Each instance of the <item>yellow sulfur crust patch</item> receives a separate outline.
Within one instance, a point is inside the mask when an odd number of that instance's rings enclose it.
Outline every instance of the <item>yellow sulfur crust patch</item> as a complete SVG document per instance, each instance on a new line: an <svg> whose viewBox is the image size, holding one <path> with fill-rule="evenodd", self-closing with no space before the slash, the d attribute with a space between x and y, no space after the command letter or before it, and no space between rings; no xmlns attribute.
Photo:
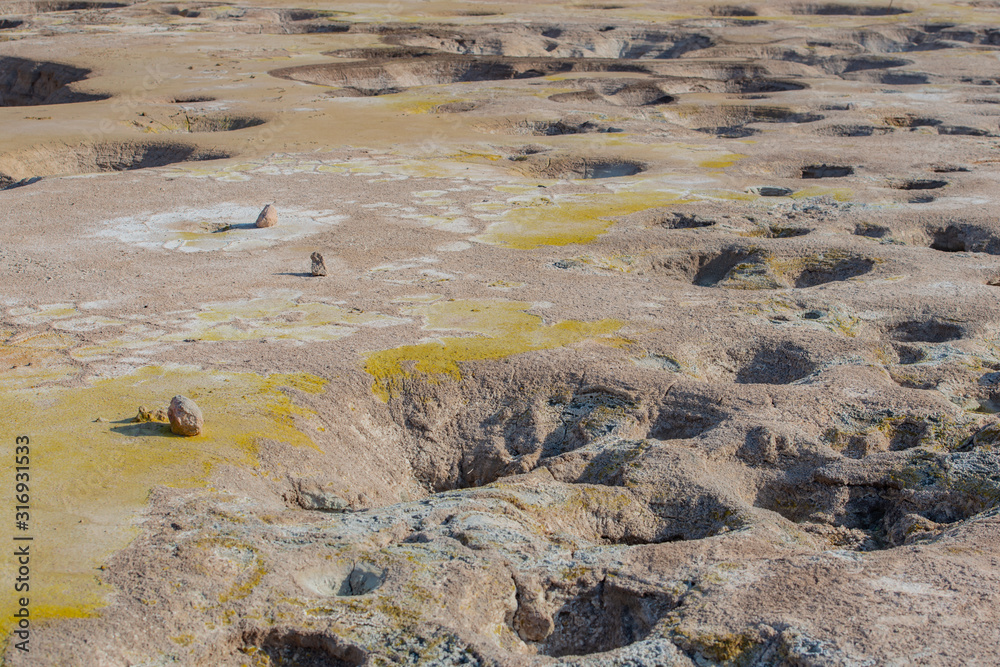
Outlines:
<svg viewBox="0 0 1000 667"><path fill-rule="evenodd" d="M589 243L602 234L613 224L615 218L659 206L684 203L689 200L677 191L655 191L651 192L629 192L571 195L552 200L545 204L514 208L503 214L503 220L489 226L484 233L474 239L485 243L523 250L532 249L542 246L559 246Z"/></svg>
<svg viewBox="0 0 1000 667"><path fill-rule="evenodd" d="M295 404L283 389L319 393L325 381L307 374L274 374L269 376L202 370L192 367L150 367L126 376L100 380L86 386L15 390L0 394L0 407L13 442L14 434L30 436L30 531L19 534L32 536L30 592L32 623L48 618L86 617L102 606L109 587L100 581L98 569L111 553L126 546L135 534L134 522L155 486L190 487L204 486L213 467L220 464L255 467L258 442L264 438L312 448L314 443L294 425L294 418L311 414ZM196 400L205 416L205 431L197 437L174 437L167 424L130 422L139 405L165 407L176 393ZM15 598L8 594L0 605L0 634L12 630ZM15 462L12 455L3 459L2 478L13 483ZM7 582L14 579L14 558L4 558L0 574Z"/></svg>
<svg viewBox="0 0 1000 667"><path fill-rule="evenodd" d="M743 154L731 153L733 154L727 154L718 158L706 160L699 162L699 167L714 169L726 169L747 156Z"/></svg>
<svg viewBox="0 0 1000 667"><path fill-rule="evenodd" d="M404 346L368 354L364 369L374 377L373 391L384 401L400 393L402 380L420 374L461 380L459 362L498 359L524 352L561 347L587 339L611 335L623 326L623 322L616 320L585 322L569 320L546 326L541 317L527 313L531 303L482 300L462 300L441 302L413 309L412 313L424 315L427 330L460 330L482 334L476 337L444 337L432 342Z"/></svg>

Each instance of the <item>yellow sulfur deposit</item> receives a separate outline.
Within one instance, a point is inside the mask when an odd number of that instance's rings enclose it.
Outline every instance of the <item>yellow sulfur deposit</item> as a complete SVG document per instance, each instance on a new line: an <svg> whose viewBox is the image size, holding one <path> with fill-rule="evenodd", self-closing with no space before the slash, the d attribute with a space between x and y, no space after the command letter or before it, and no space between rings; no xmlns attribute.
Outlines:
<svg viewBox="0 0 1000 667"><path fill-rule="evenodd" d="M613 224L614 218L660 206L689 202L682 193L674 191L600 193L560 197L542 205L520 207L512 209L505 213L502 220L491 225L476 240L486 243L517 249L533 249L544 245L558 246L589 243L602 234Z"/></svg>
<svg viewBox="0 0 1000 667"><path fill-rule="evenodd" d="M30 437L29 530L21 534L33 535L30 592L33 622L47 618L87 616L101 606L109 588L99 579L101 565L111 553L126 546L135 534L135 523L152 489L158 486L188 487L205 485L213 467L222 464L256 468L257 443L262 437L299 446L314 446L310 438L297 428L294 417L306 418L310 412L296 405L284 390L295 389L311 393L322 391L324 380L303 373L265 375L203 370L189 366L149 367L125 376L95 381L84 386L13 390L0 394L0 408L10 433ZM200 436L187 438L171 435L168 424L131 422L138 405L164 406L178 392L196 400L206 416L206 429ZM0 633L11 630L14 598L6 595L0 609ZM14 559L3 559L1 574L7 582L13 578ZM14 480L14 457L4 458L3 479Z"/></svg>
<svg viewBox="0 0 1000 667"><path fill-rule="evenodd" d="M587 339L611 335L622 327L624 322L609 319L592 322L568 320L546 326L541 317L527 313L531 303L485 300L461 300L440 302L412 309L411 313L422 315L426 321L425 330L461 330L482 335L469 337L444 337L434 341L390 349L369 354L364 369L374 377L373 391L385 401L400 391L400 381L417 373L461 380L460 362L502 358L524 352L561 347Z"/></svg>

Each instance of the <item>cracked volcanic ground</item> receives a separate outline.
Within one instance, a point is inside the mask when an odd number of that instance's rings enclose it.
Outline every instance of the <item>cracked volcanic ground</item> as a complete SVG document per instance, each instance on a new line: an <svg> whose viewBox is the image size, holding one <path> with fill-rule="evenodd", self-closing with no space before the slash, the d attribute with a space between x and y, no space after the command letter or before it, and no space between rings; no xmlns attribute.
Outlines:
<svg viewBox="0 0 1000 667"><path fill-rule="evenodd" d="M30 653L19 649L14 549L0 560L0 662L14 666L349 667L403 665L704 667L708 666L995 665L1000 623L1000 1L944 1L532 3L412 0L393 2L0 0L0 376L6 538L31 535ZM15 437L31 438L29 530L14 524ZM200 435L176 436L161 413L177 394L193 399L205 417ZM254 226L265 204L279 214L276 226ZM312 276L311 254L322 254L327 276Z"/></svg>

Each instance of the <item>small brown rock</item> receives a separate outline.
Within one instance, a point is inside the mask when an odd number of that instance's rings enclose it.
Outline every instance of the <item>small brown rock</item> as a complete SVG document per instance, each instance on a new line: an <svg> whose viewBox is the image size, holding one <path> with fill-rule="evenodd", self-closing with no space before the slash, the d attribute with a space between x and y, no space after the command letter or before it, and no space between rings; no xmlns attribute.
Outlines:
<svg viewBox="0 0 1000 667"><path fill-rule="evenodd" d="M171 400L168 412L168 416L172 432L179 435L188 436L195 436L201 433L203 426L203 416L201 411L194 401L184 396L178 395Z"/></svg>
<svg viewBox="0 0 1000 667"><path fill-rule="evenodd" d="M271 204L267 204L260 213L255 224L257 228L264 228L276 226L278 223L278 216L275 207Z"/></svg>
<svg viewBox="0 0 1000 667"><path fill-rule="evenodd" d="M327 271L323 256L318 252L313 252L311 255L311 274L314 276L327 276Z"/></svg>
<svg viewBox="0 0 1000 667"><path fill-rule="evenodd" d="M168 416L167 411L162 408L154 409L147 408L146 406L139 406L137 414L133 419L133 421L138 423L155 422L168 422Z"/></svg>
<svg viewBox="0 0 1000 667"><path fill-rule="evenodd" d="M145 406L139 406L137 414L133 419L134 422L141 423L148 422L152 420L151 410Z"/></svg>

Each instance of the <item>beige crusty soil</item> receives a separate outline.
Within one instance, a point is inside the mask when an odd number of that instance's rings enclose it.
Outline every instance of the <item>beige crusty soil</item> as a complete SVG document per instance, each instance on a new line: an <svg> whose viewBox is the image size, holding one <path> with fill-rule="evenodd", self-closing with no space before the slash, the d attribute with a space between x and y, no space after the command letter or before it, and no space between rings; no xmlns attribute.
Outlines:
<svg viewBox="0 0 1000 667"><path fill-rule="evenodd" d="M14 556L0 558L0 627L4 664L33 666L618 665L992 665L1000 641L1000 126L1000 3L951 1L503 3L447 1L377 3L0 0L0 398L6 538L30 536L30 653L18 650ZM30 518L22 530L13 521L15 436L30 437ZM194 400L205 418L201 435L178 437L155 414L179 394ZM265 204L278 214L276 226L254 225ZM319 252L329 275L312 276L311 254Z"/></svg>

